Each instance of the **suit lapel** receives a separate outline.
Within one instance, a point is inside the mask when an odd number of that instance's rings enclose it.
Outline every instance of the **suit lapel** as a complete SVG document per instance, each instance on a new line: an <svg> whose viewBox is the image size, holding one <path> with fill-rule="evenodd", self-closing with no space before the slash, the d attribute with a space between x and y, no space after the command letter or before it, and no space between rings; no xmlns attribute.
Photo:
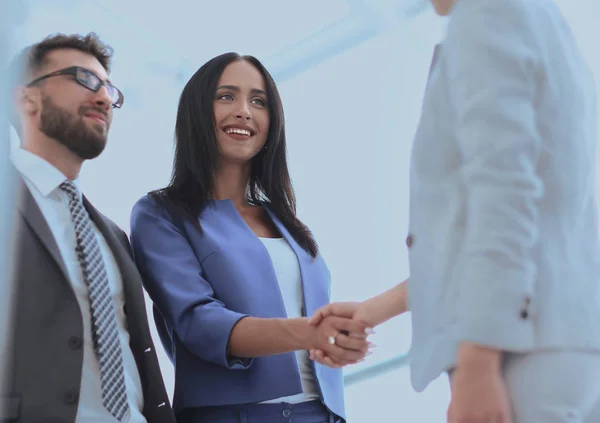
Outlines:
<svg viewBox="0 0 600 423"><path fill-rule="evenodd" d="M66 267L55 239L41 211L32 195L20 175L16 179L17 183L18 207L20 213L29 226L59 266L67 280L70 278Z"/></svg>
<svg viewBox="0 0 600 423"><path fill-rule="evenodd" d="M113 231L103 217L91 204L86 197L82 196L83 203L92 220L105 239L114 257L121 274L122 285L124 296L124 309L127 325L126 329L129 335L129 344L138 368L138 372L142 383L143 398L147 398L150 386L148 377L145 356L149 350L143 351L153 344L147 323L147 317L143 292L141 278L129 251L128 241L124 239L124 243L119 240L118 234Z"/></svg>
<svg viewBox="0 0 600 423"><path fill-rule="evenodd" d="M121 242L113 230L111 230L105 220L95 208L94 208L84 195L83 198L83 203L91 218L105 239L114 256L120 271L123 284L124 297L128 312L130 312L134 310L145 309L145 305L143 295L137 287L141 287L141 282L139 274L130 254L128 247ZM128 322L130 317L128 313Z"/></svg>

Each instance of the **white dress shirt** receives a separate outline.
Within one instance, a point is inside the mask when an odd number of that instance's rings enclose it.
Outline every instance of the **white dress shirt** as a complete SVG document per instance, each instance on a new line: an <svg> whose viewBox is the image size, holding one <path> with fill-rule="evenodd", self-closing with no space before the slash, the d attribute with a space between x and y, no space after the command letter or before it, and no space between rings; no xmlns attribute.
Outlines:
<svg viewBox="0 0 600 423"><path fill-rule="evenodd" d="M279 285L286 312L288 318L295 318L302 317L303 301L302 281L297 256L284 238L260 238L270 254L271 259ZM303 390L301 394L285 397L277 398L263 403L281 403L283 402L292 404L314 400L318 400L319 396L316 383L309 356L308 351L295 351L301 377L301 382Z"/></svg>
<svg viewBox="0 0 600 423"><path fill-rule="evenodd" d="M87 288L76 252L76 233L71 221L67 195L59 186L67 179L58 169L40 157L17 147L12 153L12 162L23 177L28 188L40 209L53 235L68 272L69 279L79 304L83 320L84 337L83 342L83 364L81 385L76 423L103 423L118 422L104 407L102 402L100 370L92 339L90 306ZM143 406L143 398L141 382L136 363L129 345L129 336L126 326L122 281L119 269L114 257L106 241L94 223L92 222L104 261L111 291L117 314L117 322L121 345L127 394L131 411L130 423L146 423L141 411Z"/></svg>

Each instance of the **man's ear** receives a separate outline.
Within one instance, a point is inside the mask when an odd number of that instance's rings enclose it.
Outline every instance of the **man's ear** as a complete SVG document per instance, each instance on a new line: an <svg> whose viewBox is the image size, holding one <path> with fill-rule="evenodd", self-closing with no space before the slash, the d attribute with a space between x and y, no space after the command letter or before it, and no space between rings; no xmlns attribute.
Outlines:
<svg viewBox="0 0 600 423"><path fill-rule="evenodd" d="M22 86L18 86L13 89L13 99L12 103L13 107L11 111L11 122L14 128L20 133L22 120L29 116L35 115L41 107L41 96L38 90L29 88Z"/></svg>
<svg viewBox="0 0 600 423"><path fill-rule="evenodd" d="M9 115L11 124L19 136L21 136L22 128L22 119L26 116L35 114L39 110L40 102L39 94L23 86L17 86L12 91L12 99Z"/></svg>
<svg viewBox="0 0 600 423"><path fill-rule="evenodd" d="M26 87L22 86L16 86L13 92L13 103L16 109L16 113L21 114L33 114L37 112L40 107L41 99L38 90L32 90Z"/></svg>

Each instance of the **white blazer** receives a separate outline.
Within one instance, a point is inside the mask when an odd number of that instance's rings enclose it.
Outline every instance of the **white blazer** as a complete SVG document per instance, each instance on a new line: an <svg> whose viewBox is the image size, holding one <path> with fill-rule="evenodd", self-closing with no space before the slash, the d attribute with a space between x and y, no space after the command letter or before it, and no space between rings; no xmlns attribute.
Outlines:
<svg viewBox="0 0 600 423"><path fill-rule="evenodd" d="M411 377L414 389L421 391L442 372L454 366L459 342L468 341L508 351L523 352L551 348L580 348L600 351L600 249L598 226L596 167L596 93L592 76L561 13L552 0L458 0L449 19L447 33L431 71L412 154L410 193L409 254L410 264L409 297L412 319Z"/></svg>

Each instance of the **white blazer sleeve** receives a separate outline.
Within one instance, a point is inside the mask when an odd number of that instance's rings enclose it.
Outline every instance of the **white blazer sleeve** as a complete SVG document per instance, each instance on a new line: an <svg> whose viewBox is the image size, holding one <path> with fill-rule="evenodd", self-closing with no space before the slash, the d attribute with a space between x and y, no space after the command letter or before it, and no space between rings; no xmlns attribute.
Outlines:
<svg viewBox="0 0 600 423"><path fill-rule="evenodd" d="M452 20L448 30L446 63L457 138L462 162L461 175L466 195L466 234L458 258L457 272L452 275L452 283L459 288L459 323L461 340L510 349L524 348L531 340L532 326L523 310L532 295L537 270L531 253L538 234L538 201L543 192L543 185L536 171L536 164L543 146L536 115L536 97L538 78L543 78L541 55L535 31L535 20L516 0L465 0L458 5L464 8L459 19Z"/></svg>

